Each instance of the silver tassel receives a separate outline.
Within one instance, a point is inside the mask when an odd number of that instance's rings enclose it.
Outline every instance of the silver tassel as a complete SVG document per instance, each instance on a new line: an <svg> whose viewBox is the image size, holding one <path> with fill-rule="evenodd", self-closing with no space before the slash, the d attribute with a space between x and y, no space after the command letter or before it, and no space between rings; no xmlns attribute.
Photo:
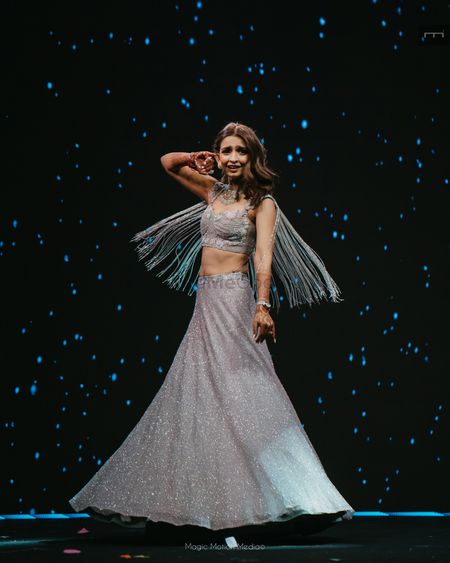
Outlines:
<svg viewBox="0 0 450 563"><path fill-rule="evenodd" d="M275 240L273 248L272 265L271 300L278 313L281 301L277 284L277 280L284 291L288 302L291 308L305 304L319 303L321 299L337 302L344 301L340 296L341 291L329 274L323 262L316 252L303 240L279 207L272 195L264 196L273 200L276 206L277 214L272 236L275 234ZM250 279L255 295L257 290L254 257L254 252L250 264Z"/></svg>
<svg viewBox="0 0 450 563"><path fill-rule="evenodd" d="M187 295L193 294L200 269L193 275L193 269L195 261L201 250L201 242L200 219L207 205L205 201L203 201L161 220L148 228L134 235L130 242L139 242L137 249L139 261L151 255L150 259L145 264L147 271L151 270L174 253L173 259L166 267L156 274L158 278L163 276L168 270L172 269L164 283L177 290L184 290L189 283L191 284Z"/></svg>

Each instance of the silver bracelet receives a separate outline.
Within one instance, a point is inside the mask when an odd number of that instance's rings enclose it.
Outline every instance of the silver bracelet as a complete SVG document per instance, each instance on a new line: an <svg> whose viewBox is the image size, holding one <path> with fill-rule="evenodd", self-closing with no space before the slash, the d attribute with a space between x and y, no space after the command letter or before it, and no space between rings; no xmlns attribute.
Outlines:
<svg viewBox="0 0 450 563"><path fill-rule="evenodd" d="M265 307L266 307L266 309L270 310L271 306L272 305L268 302L264 300L258 300L256 303L256 305L261 304Z"/></svg>

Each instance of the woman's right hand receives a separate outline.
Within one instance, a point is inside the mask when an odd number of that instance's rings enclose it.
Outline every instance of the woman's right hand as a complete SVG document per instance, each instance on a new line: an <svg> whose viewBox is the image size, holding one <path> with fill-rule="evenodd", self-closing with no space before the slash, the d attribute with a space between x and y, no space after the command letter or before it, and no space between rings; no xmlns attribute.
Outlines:
<svg viewBox="0 0 450 563"><path fill-rule="evenodd" d="M191 153L191 157L190 161L189 166L201 174L207 175L214 171L215 163L215 157L217 153L212 152L208 151L200 151Z"/></svg>

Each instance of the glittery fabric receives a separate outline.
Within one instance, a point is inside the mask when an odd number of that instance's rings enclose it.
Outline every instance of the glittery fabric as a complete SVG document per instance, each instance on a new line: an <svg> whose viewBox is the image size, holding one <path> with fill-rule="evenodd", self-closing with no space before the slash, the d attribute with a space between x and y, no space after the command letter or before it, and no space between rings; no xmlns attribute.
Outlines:
<svg viewBox="0 0 450 563"><path fill-rule="evenodd" d="M254 223L248 216L248 211L250 207L250 202L243 208L233 209L215 213L211 202L201 216L200 227L202 238L201 246L207 246L238 253L251 254L255 248L256 240L256 227ZM225 186L218 182L213 186L212 193L212 202L218 196L218 188Z"/></svg>
<svg viewBox="0 0 450 563"><path fill-rule="evenodd" d="M288 520L300 515L333 514L337 521L351 518L354 511L331 482L305 432L290 400L275 371L267 343L255 343L252 334L255 300L247 274L242 271L198 277L195 306L189 325L161 387L137 424L122 444L69 503L76 512L83 511L98 519L132 527L144 527L146 520L202 526L213 530Z"/></svg>

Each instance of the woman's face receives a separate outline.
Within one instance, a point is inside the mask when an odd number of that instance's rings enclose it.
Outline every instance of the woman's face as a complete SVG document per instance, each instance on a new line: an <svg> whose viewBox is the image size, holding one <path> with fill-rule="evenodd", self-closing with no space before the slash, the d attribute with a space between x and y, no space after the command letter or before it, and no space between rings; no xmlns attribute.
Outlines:
<svg viewBox="0 0 450 563"><path fill-rule="evenodd" d="M249 152L243 139L238 136L231 135L224 138L221 143L219 151L219 156L216 158L218 165L220 164L223 170L228 176L230 180L239 178L243 175L243 171L245 167L250 165L250 157Z"/></svg>

